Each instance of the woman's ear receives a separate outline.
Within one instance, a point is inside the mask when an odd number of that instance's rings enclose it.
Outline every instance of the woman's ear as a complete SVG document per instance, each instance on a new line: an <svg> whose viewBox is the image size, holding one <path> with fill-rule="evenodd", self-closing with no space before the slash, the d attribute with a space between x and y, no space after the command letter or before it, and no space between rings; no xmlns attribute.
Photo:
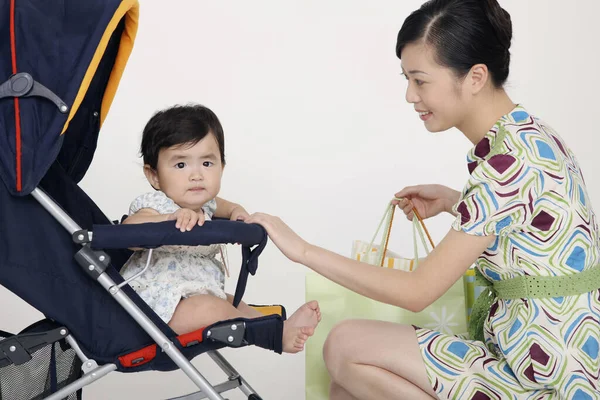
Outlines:
<svg viewBox="0 0 600 400"><path fill-rule="evenodd" d="M470 90L473 95L478 94L485 86L487 82L490 77L488 67L484 64L475 64L471 69L468 77Z"/></svg>
<svg viewBox="0 0 600 400"><path fill-rule="evenodd" d="M150 166L150 165L146 164L145 166L144 164L144 173L148 181L152 187L156 190L160 190L160 186L157 171Z"/></svg>

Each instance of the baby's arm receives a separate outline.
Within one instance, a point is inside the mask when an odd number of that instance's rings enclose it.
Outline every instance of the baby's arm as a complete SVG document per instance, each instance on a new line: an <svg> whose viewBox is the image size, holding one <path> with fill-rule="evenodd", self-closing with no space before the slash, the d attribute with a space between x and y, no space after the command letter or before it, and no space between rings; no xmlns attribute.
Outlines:
<svg viewBox="0 0 600 400"><path fill-rule="evenodd" d="M169 214L164 215L159 213L155 210L151 208L143 208L133 214L129 216L124 220L123 220L122 224L138 224L152 222L162 222L167 221ZM129 248L133 251L137 251L144 250L143 248Z"/></svg>
<svg viewBox="0 0 600 400"><path fill-rule="evenodd" d="M249 215L247 211L241 205L237 204L218 197L216 197L215 200L217 204L215 213L213 217L222 218L226 218L232 220L238 220L242 221L246 219Z"/></svg>
<svg viewBox="0 0 600 400"><path fill-rule="evenodd" d="M151 208L143 208L135 213L127 217L121 224L137 224L153 222L163 222L169 220L170 214L161 214L157 211Z"/></svg>
<svg viewBox="0 0 600 400"><path fill-rule="evenodd" d="M151 208L143 208L133 214L123 221L123 224L135 224L170 221L176 220L176 228L181 230L181 232L190 231L196 224L201 225L204 223L204 216L203 211L197 212L184 208L177 209L175 212L167 214L161 214Z"/></svg>

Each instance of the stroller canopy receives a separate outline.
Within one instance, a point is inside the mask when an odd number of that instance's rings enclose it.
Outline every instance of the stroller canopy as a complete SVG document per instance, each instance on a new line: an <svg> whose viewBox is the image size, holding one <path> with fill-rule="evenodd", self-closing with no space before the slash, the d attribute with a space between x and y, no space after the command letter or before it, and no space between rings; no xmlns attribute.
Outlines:
<svg viewBox="0 0 600 400"><path fill-rule="evenodd" d="M76 182L82 179L90 164L96 145L98 131L109 109L134 42L137 29L139 9L137 0L64 0L60 2L41 0L0 0L0 109L0 177L12 195L22 196L31 193L56 159Z"/></svg>

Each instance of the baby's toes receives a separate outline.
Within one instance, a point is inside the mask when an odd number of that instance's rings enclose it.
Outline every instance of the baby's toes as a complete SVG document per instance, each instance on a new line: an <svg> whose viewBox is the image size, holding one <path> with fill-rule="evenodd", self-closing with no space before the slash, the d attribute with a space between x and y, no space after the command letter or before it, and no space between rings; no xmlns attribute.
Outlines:
<svg viewBox="0 0 600 400"><path fill-rule="evenodd" d="M306 341L308 337L312 336L314 333L314 327L310 327L306 326L307 327L302 327L300 331L302 335L299 336L304 336L307 338L305 339Z"/></svg>
<svg viewBox="0 0 600 400"><path fill-rule="evenodd" d="M313 300L306 303L306 305L311 309L315 311L318 311L319 309L319 305L317 300Z"/></svg>
<svg viewBox="0 0 600 400"><path fill-rule="evenodd" d="M297 337L294 342L294 347L301 350L303 349L308 337L306 335L302 335L298 337Z"/></svg>

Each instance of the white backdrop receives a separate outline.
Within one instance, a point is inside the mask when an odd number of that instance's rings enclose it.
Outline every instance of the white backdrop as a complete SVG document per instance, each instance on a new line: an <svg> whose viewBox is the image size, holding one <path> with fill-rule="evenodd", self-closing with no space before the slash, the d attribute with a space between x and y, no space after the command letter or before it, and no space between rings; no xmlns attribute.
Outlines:
<svg viewBox="0 0 600 400"><path fill-rule="evenodd" d="M210 107L220 118L225 130L227 163L221 196L244 205L250 211L263 211L279 215L309 241L348 256L352 239L369 239L390 197L404 186L419 183L443 183L460 190L468 176L464 158L471 145L457 130L430 135L404 97L406 83L400 73L400 62L395 55L395 39L403 21L422 1L409 0L252 1L141 0L139 35L117 95L101 133L96 158L82 185L108 216L116 219L127 211L131 199L149 189L137 154L142 127L155 110L177 103L198 102ZM514 30L511 73L506 87L512 98L552 125L575 151L584 171L593 205L600 210L600 180L595 176L600 164L597 154L598 126L594 119L600 103L597 98L600 89L598 44L600 4L594 0L561 1L557 0L501 0L501 5L511 13ZM265 399L304 399L304 355L281 355L249 348L223 352ZM271 243L265 250L257 276L250 279L245 299L255 303L282 303L292 312L304 302L304 268L287 261ZM192 391L193 387L181 372L159 373L112 374L83 391L88 399L164 398ZM17 331L41 316L2 287L0 291L2 330ZM411 255L410 225L397 220L390 248ZM445 215L428 222L435 241L442 239L452 219ZM205 355L193 361L210 379L223 377ZM239 249L229 248L234 274L238 271ZM226 283L229 290L234 291L235 278ZM229 399L242 399L241 393L233 393Z"/></svg>

